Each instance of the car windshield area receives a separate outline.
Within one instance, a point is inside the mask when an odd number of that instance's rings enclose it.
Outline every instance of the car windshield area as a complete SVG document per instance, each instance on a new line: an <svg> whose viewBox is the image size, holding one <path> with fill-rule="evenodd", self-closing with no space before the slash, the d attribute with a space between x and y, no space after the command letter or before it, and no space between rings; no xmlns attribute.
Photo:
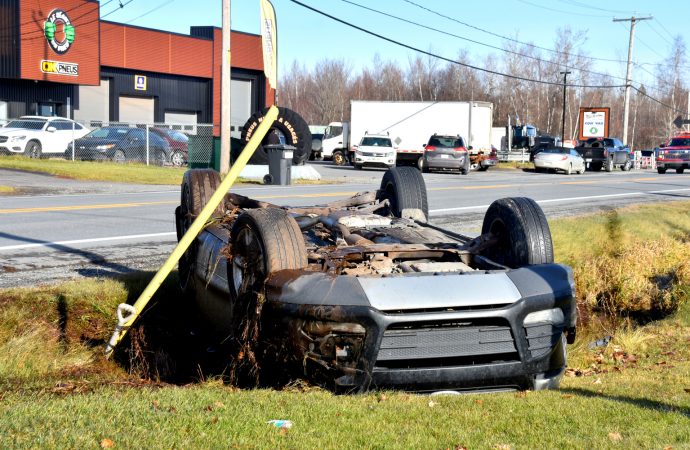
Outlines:
<svg viewBox="0 0 690 450"><path fill-rule="evenodd" d="M328 126L324 134L324 138L330 138L332 137L341 135L343 132L343 127L341 126Z"/></svg>
<svg viewBox="0 0 690 450"><path fill-rule="evenodd" d="M34 120L30 119L24 119L22 120L14 120L9 122L5 127L6 128L24 129L33 130L40 130L43 128L47 121L38 119Z"/></svg>
<svg viewBox="0 0 690 450"><path fill-rule="evenodd" d="M429 146L437 147L442 148L452 148L465 147L464 141L461 137L443 136L433 136L429 141Z"/></svg>
<svg viewBox="0 0 690 450"><path fill-rule="evenodd" d="M674 138L669 142L668 146L671 147L690 147L690 138Z"/></svg>
<svg viewBox="0 0 690 450"><path fill-rule="evenodd" d="M94 138L115 139L120 139L127 134L128 130L127 128L101 128L91 132L86 136Z"/></svg>
<svg viewBox="0 0 690 450"><path fill-rule="evenodd" d="M388 147L392 147L390 138L380 137L363 137L360 146L373 146Z"/></svg>

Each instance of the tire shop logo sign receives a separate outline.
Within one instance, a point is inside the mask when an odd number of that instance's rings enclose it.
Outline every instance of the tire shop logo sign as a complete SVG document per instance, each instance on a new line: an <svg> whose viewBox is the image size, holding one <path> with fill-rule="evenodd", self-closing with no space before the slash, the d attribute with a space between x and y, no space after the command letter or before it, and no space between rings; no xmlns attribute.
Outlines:
<svg viewBox="0 0 690 450"><path fill-rule="evenodd" d="M66 12L60 9L54 9L48 16L44 25L44 35L49 45L55 53L62 55L68 52L72 45L75 39L75 29L69 17Z"/></svg>

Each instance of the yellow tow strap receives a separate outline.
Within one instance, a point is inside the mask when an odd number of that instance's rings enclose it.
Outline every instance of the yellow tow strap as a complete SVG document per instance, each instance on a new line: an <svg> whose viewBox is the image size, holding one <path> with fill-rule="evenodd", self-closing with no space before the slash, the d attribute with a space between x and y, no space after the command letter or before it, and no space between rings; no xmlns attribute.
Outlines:
<svg viewBox="0 0 690 450"><path fill-rule="evenodd" d="M110 357L118 343L122 340L143 309L148 303L154 294L204 227L206 223L234 183L277 117L279 112L277 107L272 106L265 115L263 119L237 160L232 166L230 170L208 202L193 222L176 247L133 305L123 304L118 305L117 314L118 322L114 332L105 349L106 358Z"/></svg>

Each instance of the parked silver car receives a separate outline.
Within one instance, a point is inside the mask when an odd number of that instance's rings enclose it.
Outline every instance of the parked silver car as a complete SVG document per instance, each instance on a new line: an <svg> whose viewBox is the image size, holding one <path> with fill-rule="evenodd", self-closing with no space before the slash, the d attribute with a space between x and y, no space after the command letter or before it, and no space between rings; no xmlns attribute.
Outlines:
<svg viewBox="0 0 690 450"><path fill-rule="evenodd" d="M584 160L576 150L569 148L553 147L542 150L534 156L534 164L536 172L549 170L562 171L569 175L573 173L583 174L586 168Z"/></svg>

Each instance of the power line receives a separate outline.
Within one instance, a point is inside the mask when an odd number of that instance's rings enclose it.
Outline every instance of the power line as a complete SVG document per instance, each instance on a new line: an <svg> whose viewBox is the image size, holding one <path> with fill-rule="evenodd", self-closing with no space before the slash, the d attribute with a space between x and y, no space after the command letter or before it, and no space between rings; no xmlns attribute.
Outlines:
<svg viewBox="0 0 690 450"><path fill-rule="evenodd" d="M650 96L644 92L640 89L634 86L630 86L640 94L661 105L671 110L672 111L677 112L683 115L687 115L687 111L683 111L665 103L655 98Z"/></svg>
<svg viewBox="0 0 690 450"><path fill-rule="evenodd" d="M533 3L526 0L517 0L520 2L531 6L540 8L551 11L570 15L570 16L574 15L586 17L593 17L602 18L602 15L598 14L575 13L575 12L561 10Z"/></svg>
<svg viewBox="0 0 690 450"><path fill-rule="evenodd" d="M146 12L139 15L123 23L127 23L128 24L134 21L146 16L151 13L156 11L171 3L176 0L168 0L151 9Z"/></svg>
<svg viewBox="0 0 690 450"><path fill-rule="evenodd" d="M504 73L460 62L431 52L420 49L374 32L351 23L296 0L289 0L292 2L312 11L345 25L399 46L406 48L410 50L451 63L479 71L517 80L542 84L558 86L562 86L562 83L542 80L537 80ZM583 85L571 84L570 87L587 88L622 88L626 85Z"/></svg>
<svg viewBox="0 0 690 450"><path fill-rule="evenodd" d="M580 68L563 63L553 61L545 60L536 56L529 55L474 40L439 29L422 24L397 16L378 10L359 4L350 0L341 0L341 1L378 14L388 17L429 30L470 42L476 44L501 51L537 61L558 66L564 68L571 69L586 73L609 77L615 79L624 80L626 78L614 76L609 74ZM582 55L572 55L571 56L579 57Z"/></svg>
<svg viewBox="0 0 690 450"><path fill-rule="evenodd" d="M564 52L536 45L532 43L525 42L487 30L459 20L441 13L419 4L411 0L401 0L428 12L438 16L476 30L502 39L549 52L559 54L564 54ZM597 61L624 63L628 62L624 60L602 58L587 56L581 56L582 58ZM642 63L640 64L662 66L665 64L659 63Z"/></svg>
<svg viewBox="0 0 690 450"><path fill-rule="evenodd" d="M622 13L626 14L631 11L614 10L606 9L593 6L574 0L558 0L562 3L570 4L576 6L583 8L592 10L596 10L604 12L618 13Z"/></svg>
<svg viewBox="0 0 690 450"><path fill-rule="evenodd" d="M673 45L671 41L660 33L659 32L654 26L652 26L653 21L648 21L647 24L660 38L666 42L671 45Z"/></svg>

